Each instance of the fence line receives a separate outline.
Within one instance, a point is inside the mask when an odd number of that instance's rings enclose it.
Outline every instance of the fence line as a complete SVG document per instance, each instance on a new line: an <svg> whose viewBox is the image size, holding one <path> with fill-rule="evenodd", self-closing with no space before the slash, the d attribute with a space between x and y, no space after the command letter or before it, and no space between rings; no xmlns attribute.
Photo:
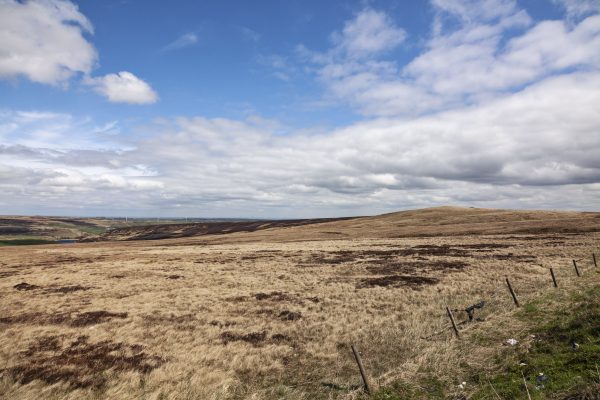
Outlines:
<svg viewBox="0 0 600 400"><path fill-rule="evenodd" d="M364 367L361 357L354 345L350 345L359 369L360 374L363 382L365 392L370 395L373 392L369 383L369 379ZM446 312L451 323L451 326L446 328L441 331L436 332L431 335L420 339L428 339L441 333L445 332L448 328L452 328L457 339L460 339L460 333L459 326L470 321L466 321L457 324L451 309L446 304ZM506 277L505 280L514 303L516 307L520 307L520 303L508 277ZM556 277L553 268L549 268L553 284L553 287L558 288ZM577 260L573 259L572 260L575 271L577 277L581 277L582 275L577 264ZM597 262L595 253L592 253L592 257L594 268L597 268Z"/></svg>

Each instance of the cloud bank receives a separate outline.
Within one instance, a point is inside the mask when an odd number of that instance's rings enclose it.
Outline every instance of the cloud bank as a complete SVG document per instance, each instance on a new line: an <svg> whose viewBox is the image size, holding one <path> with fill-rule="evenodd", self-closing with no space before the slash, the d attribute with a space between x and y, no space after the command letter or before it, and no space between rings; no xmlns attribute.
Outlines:
<svg viewBox="0 0 600 400"><path fill-rule="evenodd" d="M450 203L484 206L520 206L534 208L596 208L600 197L600 134L600 112L591 105L600 103L600 74L581 72L547 79L518 93L499 98L482 105L411 119L378 119L319 134L279 136L268 121L237 121L224 119L184 118L167 121L153 127L153 133L130 149L110 146L98 149L96 140L80 144L74 149L52 148L57 136L70 134L63 116L47 116L44 123L5 112L0 131L5 135L18 136L21 143L0 147L1 183L4 204L38 203L51 200L75 207L119 208L115 200L133 207L143 214L160 207L166 214L285 216L339 215ZM48 120L57 120L54 136L30 138L22 136L25 127L48 126Z"/></svg>

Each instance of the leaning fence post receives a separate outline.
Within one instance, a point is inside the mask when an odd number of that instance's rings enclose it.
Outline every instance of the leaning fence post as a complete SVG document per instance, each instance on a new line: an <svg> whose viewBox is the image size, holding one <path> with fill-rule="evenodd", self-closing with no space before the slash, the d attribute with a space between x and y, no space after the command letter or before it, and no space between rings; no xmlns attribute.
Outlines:
<svg viewBox="0 0 600 400"><path fill-rule="evenodd" d="M595 253L592 253L594 266L597 267L597 264L596 257Z"/></svg>
<svg viewBox="0 0 600 400"><path fill-rule="evenodd" d="M558 287L557 283L553 269L554 268L550 268L550 272L552 279L554 287Z"/></svg>
<svg viewBox="0 0 600 400"><path fill-rule="evenodd" d="M516 307L520 307L520 305L517 297L514 291L508 278L506 278L506 282L508 286L510 293L516 306Z"/></svg>
<svg viewBox="0 0 600 400"><path fill-rule="evenodd" d="M371 393L371 390L367 376L363 365L361 357L359 353L354 345L350 345L353 352L356 361L358 365L359 369L364 385L365 392L369 394Z"/></svg>
<svg viewBox="0 0 600 400"><path fill-rule="evenodd" d="M461 337L460 336L459 331L453 316L452 312L448 306L446 306L447 313L449 317L454 331L457 338Z"/></svg>
<svg viewBox="0 0 600 400"><path fill-rule="evenodd" d="M582 276L580 274L580 272L577 265L576 260L573 259L572 261L577 275L578 277Z"/></svg>

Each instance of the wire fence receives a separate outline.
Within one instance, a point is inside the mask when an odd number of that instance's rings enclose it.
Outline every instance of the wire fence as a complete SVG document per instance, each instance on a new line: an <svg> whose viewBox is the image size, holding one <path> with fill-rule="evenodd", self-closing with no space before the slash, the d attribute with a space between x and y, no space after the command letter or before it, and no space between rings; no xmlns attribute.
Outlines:
<svg viewBox="0 0 600 400"><path fill-rule="evenodd" d="M537 274L533 280L531 275L513 277L506 275L503 282L499 282L493 291L487 293L485 300L473 299L469 306L462 308L453 308L447 304L444 310L440 310L440 318L445 318L446 322L442 328L420 339L429 340L451 331L457 340L461 340L461 338L475 322L485 320L478 315L483 315L486 319L505 314L540 297L549 289L556 289L562 287L566 283L572 283L574 279L578 279L591 270L599 271L596 253L592 252L589 258L570 259L572 266L570 275L562 268L558 277L554 267L546 267L542 264L536 264L544 270ZM359 371L364 392L371 395L374 387L368 373L365 369L361 354L354 343L350 345ZM567 264L568 258L558 260L558 264ZM557 260L553 259L551 264L555 264ZM457 314L464 318L464 319L457 318Z"/></svg>

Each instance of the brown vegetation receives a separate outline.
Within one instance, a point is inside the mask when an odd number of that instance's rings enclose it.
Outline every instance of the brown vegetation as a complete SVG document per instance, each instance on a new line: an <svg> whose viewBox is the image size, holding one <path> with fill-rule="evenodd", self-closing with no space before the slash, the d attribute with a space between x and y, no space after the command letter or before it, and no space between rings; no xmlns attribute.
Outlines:
<svg viewBox="0 0 600 400"><path fill-rule="evenodd" d="M101 373L107 371L125 371L130 370L145 374L162 365L165 361L158 357L146 354L141 345L130 345L119 342L104 341L95 343L88 343L89 336L79 336L69 344L63 347L62 342L66 339L62 336L47 336L40 338L22 353L25 361L4 371L10 377L21 384L27 384L36 380L51 384L61 382L66 383L72 388L84 388L91 387L99 390L106 384L107 378Z"/></svg>
<svg viewBox="0 0 600 400"><path fill-rule="evenodd" d="M348 345L353 342L360 349L375 385L428 372L454 383L448 373L460 362L469 362L466 355L452 353L445 305L458 310L484 299L487 306L476 315L484 318L513 308L502 281L508 274L523 303L551 285L547 268L553 268L561 285L575 278L571 260L589 257L600 239L600 221L593 214L517 212L445 208L309 225L168 240L88 243L65 246L6 247L1 249L0 286L0 397L17 399L170 398L194 399L353 398L361 384ZM467 313L456 312L459 324L466 324ZM579 263L584 272L591 268L588 258Z"/></svg>
<svg viewBox="0 0 600 400"><path fill-rule="evenodd" d="M127 240L153 240L178 238L200 236L229 234L239 232L253 232L259 230L290 227L345 220L351 219L349 218L332 218L328 219L308 219L286 220L265 220L234 222L216 222L196 223L162 224L143 226L133 226L114 229L98 237L89 237L86 241Z"/></svg>

